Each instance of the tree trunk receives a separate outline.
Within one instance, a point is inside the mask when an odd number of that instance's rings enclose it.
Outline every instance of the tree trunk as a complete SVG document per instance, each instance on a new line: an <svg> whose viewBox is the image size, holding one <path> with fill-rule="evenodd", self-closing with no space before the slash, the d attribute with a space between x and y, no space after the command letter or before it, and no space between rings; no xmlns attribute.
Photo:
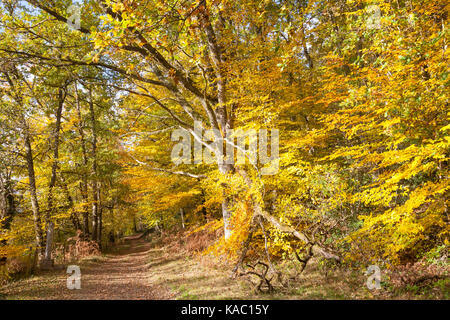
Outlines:
<svg viewBox="0 0 450 320"><path fill-rule="evenodd" d="M102 217L103 209L101 205L99 205L98 210L98 224L97 241L100 249L101 251L102 245L102 236L103 222ZM99 199L100 201L100 198Z"/></svg>
<svg viewBox="0 0 450 320"><path fill-rule="evenodd" d="M87 237L89 234L89 212L87 208L87 203L89 202L88 193L88 179L85 171L83 171L82 176L82 180L80 183L80 188L82 200L84 205L82 214L83 216L83 232ZM83 122L81 112L77 87L77 83L75 83L75 94L77 113L79 120L78 130L80 135L81 141L81 146L83 159L83 163L85 170L88 166L88 158L86 146L86 142L85 135L83 127Z"/></svg>
<svg viewBox="0 0 450 320"><path fill-rule="evenodd" d="M97 156L97 135L95 114L93 102L92 92L92 88L90 86L89 91L89 103L91 122L93 139L92 142L92 157L93 161L92 170L93 179L92 188L92 196L93 200L92 209L92 240L97 241L101 236L99 226L99 195L100 191L98 183Z"/></svg>
<svg viewBox="0 0 450 320"><path fill-rule="evenodd" d="M23 117L22 121L23 127L23 131L26 152L25 156L27 164L28 177L29 181L29 189L31 201L33 215L34 225L35 232L36 244L38 248L39 257L42 258L44 253L44 239L42 229L42 225L39 205L36 190L36 180L35 176L33 155L30 138L29 129L25 119Z"/></svg>
<svg viewBox="0 0 450 320"><path fill-rule="evenodd" d="M48 224L46 239L46 245L45 250L44 259L41 264L41 265L44 269L48 269L53 267L53 261L51 257L52 246L53 242L54 226L54 224L51 220Z"/></svg>
<svg viewBox="0 0 450 320"><path fill-rule="evenodd" d="M11 178L9 172L3 176L5 177L0 176L0 228L5 229L10 229L10 224L14 215L16 210L15 207L15 203L14 196L12 188L12 183Z"/></svg>
<svg viewBox="0 0 450 320"><path fill-rule="evenodd" d="M224 238L226 239L230 238L232 231L232 229L230 223L232 213L231 210L231 203L232 199L228 196L224 186L223 191L222 212L224 227ZM234 169L232 165L225 165L219 164L219 170L220 170L222 174L226 174L230 173L234 171Z"/></svg>
<svg viewBox="0 0 450 320"><path fill-rule="evenodd" d="M63 88L59 88L58 93L58 107L56 113L56 120L55 127L53 135L54 140L53 145L53 159L51 175L50 184L49 182L48 190L46 218L47 226L47 235L53 236L53 230L50 230L50 228L54 228L54 224L50 221L55 211L55 207L53 199L53 190L56 184L59 153L60 130L62 113L65 97L65 93ZM45 255L45 260L50 261L52 260L51 255L51 249L46 248ZM47 238L47 246L49 245L49 241ZM50 239L50 247L51 243L52 239Z"/></svg>
<svg viewBox="0 0 450 320"><path fill-rule="evenodd" d="M9 172L4 175L4 179L0 174L0 229L6 230L10 230L10 225L16 210L15 207L15 203L14 196L12 188L12 183ZM7 262L7 256L0 256L0 264ZM0 245L6 245L7 241L5 240L0 240Z"/></svg>
<svg viewBox="0 0 450 320"><path fill-rule="evenodd" d="M181 223L183 230L185 227L184 213L184 209L182 208L180 208Z"/></svg>

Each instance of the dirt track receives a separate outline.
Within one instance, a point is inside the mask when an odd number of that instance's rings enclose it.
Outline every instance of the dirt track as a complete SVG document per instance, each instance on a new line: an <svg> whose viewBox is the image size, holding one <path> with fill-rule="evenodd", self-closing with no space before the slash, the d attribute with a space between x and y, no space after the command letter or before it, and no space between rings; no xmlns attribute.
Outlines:
<svg viewBox="0 0 450 320"><path fill-rule="evenodd" d="M66 270L55 270L44 272L26 281L13 282L0 290L1 294L7 296L15 296L19 294L22 299L94 299L132 300L143 299L165 299L170 298L170 293L164 288L152 286L148 280L150 263L148 252L150 248L149 243L142 240L137 236L126 238L123 245L119 246L116 253L107 255L97 260L84 262L80 265L81 273L81 289L67 290L67 277Z"/></svg>

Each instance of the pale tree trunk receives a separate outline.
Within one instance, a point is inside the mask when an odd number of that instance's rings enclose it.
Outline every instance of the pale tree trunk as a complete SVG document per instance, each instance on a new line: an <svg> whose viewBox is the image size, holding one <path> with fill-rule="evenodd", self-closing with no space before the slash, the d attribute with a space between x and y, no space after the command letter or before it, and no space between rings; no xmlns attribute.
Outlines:
<svg viewBox="0 0 450 320"><path fill-rule="evenodd" d="M231 208L232 200L228 194L224 186L223 188L222 193L223 198L221 208L222 206L222 212L224 227L224 237L225 239L229 239L232 233L231 222L231 217L232 213ZM222 174L228 174L233 172L235 168L231 165L223 165L219 163L219 169Z"/></svg>
<svg viewBox="0 0 450 320"><path fill-rule="evenodd" d="M229 202L230 201L227 197L224 190L224 199L222 202L222 211L224 227L224 237L225 239L229 239L231 235L232 231L230 223L231 215L232 214L230 209Z"/></svg>
<svg viewBox="0 0 450 320"><path fill-rule="evenodd" d="M53 261L51 258L51 254L53 241L54 229L54 224L51 220L48 224L46 238L46 245L45 250L44 259L41 263L41 268L46 269L52 268L53 266Z"/></svg>
<svg viewBox="0 0 450 320"><path fill-rule="evenodd" d="M211 23L209 13L205 10L203 13L203 25L206 35L210 57L216 77L217 89L218 105L214 112L216 117L217 125L221 128L222 137L215 137L220 139L226 136L228 130L233 129L233 117L232 110L229 115L227 111L226 77L222 68L223 62L221 49L217 41L217 36ZM228 196L224 186L223 193L222 211L224 227L224 238L227 239L231 236L232 230L230 225L231 213L231 205L232 199ZM234 172L234 166L230 164L223 164L223 157L218 159L218 163L219 171L223 174L228 174ZM210 119L213 126L213 128L215 123L214 119ZM219 145L223 147L223 143Z"/></svg>
<svg viewBox="0 0 450 320"><path fill-rule="evenodd" d="M53 135L54 140L53 145L53 161L52 166L51 177L50 182L48 187L47 210L46 218L47 226L47 246L45 252L45 258L47 265L52 265L51 249L52 245L53 231L54 225L51 220L53 215L55 211L55 205L53 199L53 190L56 184L59 153L60 132L62 112L65 98L65 92L63 88L59 88L58 93L58 107L56 113L56 120L55 127Z"/></svg>
<svg viewBox="0 0 450 320"><path fill-rule="evenodd" d="M181 224L183 229L185 228L184 213L184 209L182 208L180 208Z"/></svg>

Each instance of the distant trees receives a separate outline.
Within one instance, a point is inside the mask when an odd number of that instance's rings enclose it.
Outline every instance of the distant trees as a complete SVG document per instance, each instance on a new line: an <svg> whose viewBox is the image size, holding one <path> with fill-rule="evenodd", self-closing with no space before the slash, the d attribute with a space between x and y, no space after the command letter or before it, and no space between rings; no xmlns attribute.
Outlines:
<svg viewBox="0 0 450 320"><path fill-rule="evenodd" d="M54 33L53 25L40 24L36 27L30 27L38 17L13 4L4 3L5 13L22 12L30 19L18 20L12 16L3 15L2 20L6 29L1 45L0 93L2 97L0 108L2 149L1 186L1 218L3 251L11 252L12 248L27 248L29 244L25 239L29 239L29 222L23 214L31 213L34 233L34 243L43 262L46 238L50 225L54 223L58 236L63 232L70 236L81 228L85 238L89 236L100 245L107 237L102 229L112 230L117 227L103 221L101 198L109 199L112 193L101 186L107 184L114 184L113 190L120 188L119 166L113 164L117 155L113 129L118 123L112 108L111 91L103 90L106 76L94 70L90 71L85 67L64 67L54 60L53 54L80 46L76 39L67 37L64 45L59 40L61 34ZM121 210L123 203L119 200L126 196L126 188L122 188L123 193L114 193L116 209ZM51 261L51 251L46 251L46 260ZM33 37L34 32L42 33L40 38ZM46 55L53 57L47 61L42 57ZM8 233L12 222L15 229ZM127 223L123 222L121 228L127 228ZM115 215L114 210L110 210L109 215ZM18 220L13 224L15 215ZM33 56L32 52L42 56ZM92 207L91 214L87 208Z"/></svg>

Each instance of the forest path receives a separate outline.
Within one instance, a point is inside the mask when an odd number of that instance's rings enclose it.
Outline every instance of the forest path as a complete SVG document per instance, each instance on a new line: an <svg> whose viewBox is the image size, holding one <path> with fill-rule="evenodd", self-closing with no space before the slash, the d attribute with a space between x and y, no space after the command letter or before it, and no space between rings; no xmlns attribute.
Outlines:
<svg viewBox="0 0 450 320"><path fill-rule="evenodd" d="M355 275L353 270L343 269L325 274L316 261L309 263L306 270L297 283L293 283L291 288L284 290L279 289L272 294L259 294L254 292L254 286L244 279L231 280L227 271L223 266L204 256L190 257L183 247L173 247L169 240L157 237L147 241L136 235L124 239L122 243L112 248L108 254L88 257L72 264L79 265L81 272L81 289L68 290L67 285L67 266L48 271L41 271L35 275L0 286L0 299L17 300L84 300L88 299L97 300L186 299L190 300L215 299L256 299L260 300L271 299L385 299L390 298L389 293L383 290L374 294L366 288L366 278L362 272ZM410 299L415 297L412 293L397 297L403 299Z"/></svg>
<svg viewBox="0 0 450 320"><path fill-rule="evenodd" d="M99 257L94 257L80 262L81 280L81 289L75 289L71 290L67 288L67 278L66 269L42 272L32 278L21 281L12 282L0 290L0 295L7 299L59 299L82 300L88 299L99 300L111 299L115 300L166 299L172 295L164 287L152 285L149 280L151 262L149 256L150 244L136 235L124 239L124 243L116 247L115 252Z"/></svg>

